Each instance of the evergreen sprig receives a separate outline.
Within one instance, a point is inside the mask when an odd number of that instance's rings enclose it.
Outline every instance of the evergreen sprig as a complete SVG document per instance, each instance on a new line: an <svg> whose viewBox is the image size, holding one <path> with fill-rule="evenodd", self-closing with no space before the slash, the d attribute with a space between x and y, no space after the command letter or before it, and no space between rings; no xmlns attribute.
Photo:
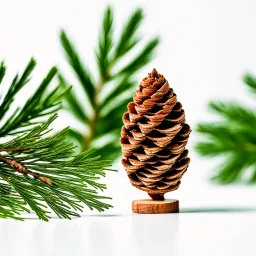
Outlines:
<svg viewBox="0 0 256 256"><path fill-rule="evenodd" d="M159 43L159 38L155 37L144 44L142 38L139 34L139 29L144 17L142 9L138 9L133 12L124 25L121 33L115 41L114 36L114 17L112 7L107 7L105 11L102 23L96 51L96 57L98 68L98 75L97 79L93 78L89 69L83 62L76 48L66 33L62 30L59 37L68 62L78 80L91 107L92 111L86 110L82 101L77 92L71 91L66 94L66 107L72 114L84 127L83 131L76 129L69 134L73 140L80 144L82 149L86 150L92 146L98 145L97 147L104 157L108 159L114 159L119 156L121 151L119 143L120 131L122 124L122 115L126 111L128 103L132 100L132 96L136 85L134 75L151 60ZM60 75L60 80L65 89L68 84L65 79L64 75ZM75 89L77 85L75 82Z"/></svg>
<svg viewBox="0 0 256 256"><path fill-rule="evenodd" d="M90 157L96 149L91 149L74 156L74 151L75 147L72 143L66 142L66 138L69 131L68 127L52 135L50 126L57 117L56 111L60 106L60 97L69 91L70 87L65 90L60 90L60 85L49 91L47 89L57 72L56 68L52 68L34 93L25 103L22 107L12 109L12 103L19 98L18 92L28 83L31 74L35 66L35 61L32 59L21 76L16 75L2 100L0 104L0 116L3 121L0 127L0 218L11 218L22 220L22 213L27 212L34 211L40 219L47 221L50 217L51 210L55 212L58 217L69 219L74 216L79 216L78 212L83 210L84 205L88 206L91 210L96 209L102 211L112 206L101 201L105 199L111 198L98 195L98 190L103 190L107 187L99 182L100 176L105 176L105 171L110 167L110 161L104 160L99 160L100 157ZM2 82L6 69L4 63L0 63L0 82Z"/></svg>
<svg viewBox="0 0 256 256"><path fill-rule="evenodd" d="M232 183L239 182L256 183L256 134L255 130L256 124L256 110L244 106L238 103L232 102L211 102L209 105L210 110L221 117L218 122L210 123L202 123L197 126L197 131L206 139L198 143L196 147L197 151L203 156L214 157L221 157L225 159L216 171L217 172L212 179L220 183ZM256 93L256 78L248 74L243 77L245 83L252 93Z"/></svg>
<svg viewBox="0 0 256 256"><path fill-rule="evenodd" d="M8 135L12 135L31 128L34 125L38 123L35 119L42 117L55 113L60 107L60 100L61 96L68 92L71 88L71 86L67 86L65 90L61 89L59 85L50 91L49 92L48 88L50 84L57 72L57 68L55 67L51 68L47 75L38 87L32 96L25 102L24 106L19 107L14 110L10 108L12 104L15 100L19 91L30 81L30 76L36 65L35 59L31 59L28 64L21 76L17 74L14 78L4 98L0 104L0 120L5 120L0 127L0 138ZM0 65L0 82L1 82L6 72L6 68L3 62Z"/></svg>

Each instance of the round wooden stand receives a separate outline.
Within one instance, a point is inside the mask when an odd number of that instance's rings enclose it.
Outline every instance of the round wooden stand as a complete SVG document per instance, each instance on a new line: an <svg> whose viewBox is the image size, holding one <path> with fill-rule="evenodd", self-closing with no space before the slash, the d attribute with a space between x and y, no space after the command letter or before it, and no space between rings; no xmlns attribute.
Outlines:
<svg viewBox="0 0 256 256"><path fill-rule="evenodd" d="M132 202L132 210L134 213L145 214L156 214L171 213L175 213L179 212L179 201L177 200L156 200L146 199L144 200L136 200Z"/></svg>

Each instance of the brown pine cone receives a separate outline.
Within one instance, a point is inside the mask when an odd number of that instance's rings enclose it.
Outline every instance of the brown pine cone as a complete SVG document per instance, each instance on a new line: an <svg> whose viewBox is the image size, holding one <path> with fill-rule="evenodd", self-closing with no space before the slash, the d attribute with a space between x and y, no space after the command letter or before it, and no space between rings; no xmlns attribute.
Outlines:
<svg viewBox="0 0 256 256"><path fill-rule="evenodd" d="M128 103L128 111L123 116L124 125L121 132L121 143L123 156L122 163L133 186L148 193L154 199L163 199L163 195L167 192L178 189L181 177L187 170L190 160L187 156L189 151L185 149L191 130L189 125L185 123L185 114L183 109L181 103L177 101L176 95L170 87L166 79L154 69L147 77L142 80L134 97L134 102Z"/></svg>

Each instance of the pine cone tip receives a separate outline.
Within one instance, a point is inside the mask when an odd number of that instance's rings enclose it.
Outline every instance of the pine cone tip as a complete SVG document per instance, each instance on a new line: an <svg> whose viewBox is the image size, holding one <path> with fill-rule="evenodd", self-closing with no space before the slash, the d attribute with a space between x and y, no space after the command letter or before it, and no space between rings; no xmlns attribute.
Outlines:
<svg viewBox="0 0 256 256"><path fill-rule="evenodd" d="M152 72L148 74L149 77L158 78L159 73L157 71L154 67L152 71Z"/></svg>

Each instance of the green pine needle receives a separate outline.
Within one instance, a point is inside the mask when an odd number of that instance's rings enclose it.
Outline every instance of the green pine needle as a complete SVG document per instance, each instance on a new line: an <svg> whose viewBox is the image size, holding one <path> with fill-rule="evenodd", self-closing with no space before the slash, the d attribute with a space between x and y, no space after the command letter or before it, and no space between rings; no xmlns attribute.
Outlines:
<svg viewBox="0 0 256 256"><path fill-rule="evenodd" d="M55 88L53 91L49 91L48 88L53 79L56 75L57 71L56 67L53 67L46 76L32 96L29 98L23 106L14 110L10 109L12 104L16 98L19 91L28 83L30 79L30 75L35 67L36 63L34 59L31 59L20 78L18 74L17 74L14 79L5 96L3 100L0 104L0 120L6 119L2 126L0 124L0 137L2 137L19 133L21 131L25 131L35 124L36 124L35 120L39 117L43 117L54 113L60 108L60 104L59 100L61 96L66 93L70 90L70 86L67 86L66 90L61 91L60 87ZM4 69L4 66L1 67Z"/></svg>
<svg viewBox="0 0 256 256"><path fill-rule="evenodd" d="M106 160L100 160L99 157L92 157L96 149L90 149L77 155L74 154L75 147L73 144L66 141L67 133L75 134L68 127L56 133L52 134L52 130L50 127L57 117L56 110L59 109L61 97L70 91L69 85L65 90L60 88L60 85L51 90L48 89L49 85L53 80L57 73L57 69L53 67L31 97L26 102L22 107L14 109L11 107L14 100L18 100L19 96L18 92L29 82L31 74L35 66L35 61L32 59L21 76L16 75L11 85L0 102L0 111L1 119L5 119L0 126L0 218L10 218L19 220L23 220L22 213L34 211L40 220L48 221L53 211L58 217L70 219L78 216L85 206L92 210L95 209L101 212L113 206L102 201L110 198L98 194L98 190L102 191L106 189L106 185L99 182L100 177L105 176L105 170L110 170L110 161ZM3 62L0 65L0 82L4 77L6 69Z"/></svg>
<svg viewBox="0 0 256 256"><path fill-rule="evenodd" d="M253 93L256 93L256 79L253 75L249 74L246 74L243 79L246 84L250 89Z"/></svg>
<svg viewBox="0 0 256 256"><path fill-rule="evenodd" d="M65 49L66 56L68 61L70 65L74 71L81 85L92 104L94 103L94 97L95 89L90 77L89 73L82 62L77 51L75 47L69 39L64 31L61 31L60 35L62 47Z"/></svg>
<svg viewBox="0 0 256 256"><path fill-rule="evenodd" d="M201 134L203 139L196 145L196 149L202 156L215 157L222 157L223 161L216 170L216 172L213 177L214 181L225 184L241 182L250 183L256 183L256 135L255 131L256 123L256 113L255 109L250 109L237 103L231 102L211 102L209 105L210 110L219 116L219 121L212 123L202 123L197 126L197 132ZM250 75L246 75L244 80L252 92L256 92L256 80Z"/></svg>
<svg viewBox="0 0 256 256"><path fill-rule="evenodd" d="M116 159L121 153L119 142L120 132L122 124L122 115L127 109L127 103L131 101L137 84L134 78L137 72L151 61L155 54L156 49L159 43L159 38L156 37L148 41L143 40L139 32L144 17L142 9L139 8L132 13L124 24L120 35L114 36L114 16L112 7L107 7L103 17L96 49L96 60L98 67L98 78L92 78L91 73L86 65L82 61L78 52L72 41L63 30L60 34L60 41L66 57L77 78L79 83L74 83L74 87L80 86L84 92L92 111L86 111L84 103L76 91L72 91L66 94L65 108L76 118L84 129L78 130L73 130L70 134L71 140L79 143L82 149L86 150L92 146L97 145L98 150L103 155L104 159ZM60 76L60 81L64 88L69 84L62 73ZM113 138L109 146L109 140L104 140L104 138ZM97 143L100 139L101 143Z"/></svg>

